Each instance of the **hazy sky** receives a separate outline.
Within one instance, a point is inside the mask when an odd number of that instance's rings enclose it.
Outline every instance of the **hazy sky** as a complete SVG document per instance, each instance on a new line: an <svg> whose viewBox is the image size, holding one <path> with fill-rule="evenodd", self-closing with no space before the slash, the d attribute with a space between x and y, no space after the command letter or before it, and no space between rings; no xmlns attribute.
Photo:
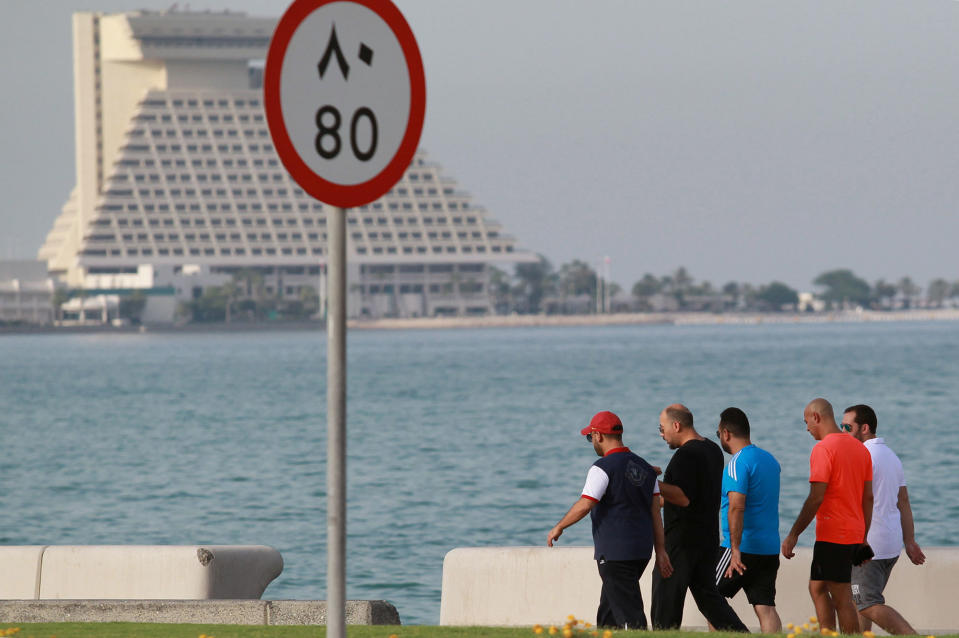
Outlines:
<svg viewBox="0 0 959 638"><path fill-rule="evenodd" d="M419 41L427 74L427 114L421 145L529 250L545 254L556 266L577 257L597 265L605 255L611 257L612 278L628 289L643 273L666 274L683 264L697 280L767 282L776 279L805 290L823 270L846 266L869 280L910 275L923 285L936 275L959 280L959 4L950 0L742 1L397 0ZM173 0L3 0L0 24L0 132L0 258L33 258L74 184L74 161L70 14L77 10L165 9ZM206 0L189 2L192 9L232 9L278 17L289 4L282 0Z"/></svg>

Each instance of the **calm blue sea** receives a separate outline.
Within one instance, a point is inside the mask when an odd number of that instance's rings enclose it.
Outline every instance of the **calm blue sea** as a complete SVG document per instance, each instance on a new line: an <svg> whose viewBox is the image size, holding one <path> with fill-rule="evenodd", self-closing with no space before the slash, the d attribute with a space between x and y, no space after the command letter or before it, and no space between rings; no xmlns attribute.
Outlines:
<svg viewBox="0 0 959 638"><path fill-rule="evenodd" d="M666 466L671 453L658 435L658 412L677 400L693 409L700 432L713 437L719 412L732 404L745 409L753 425L753 441L773 452L783 465L782 531L790 526L807 491L807 457L813 442L802 423L802 407L813 397L826 396L839 408L863 401L875 406L880 430L904 462L921 545L953 545L959 510L957 399L959 387L959 322L718 326L642 326L357 332L349 336L348 597L392 600L406 624L438 623L442 559L455 546L542 545L548 531L578 495L594 453L577 431L596 410L612 409L625 420L627 444L654 464ZM268 598L325 598L325 335L306 331L209 334L0 336L0 544L269 544L282 552L286 567L264 596ZM591 544L586 520L566 532L563 544ZM801 540L811 545L811 529Z"/></svg>

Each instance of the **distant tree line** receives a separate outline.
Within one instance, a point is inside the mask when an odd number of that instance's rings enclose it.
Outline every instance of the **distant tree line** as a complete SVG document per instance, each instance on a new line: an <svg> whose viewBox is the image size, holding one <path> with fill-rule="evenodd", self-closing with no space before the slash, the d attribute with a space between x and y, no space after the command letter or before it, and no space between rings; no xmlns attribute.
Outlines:
<svg viewBox="0 0 959 638"><path fill-rule="evenodd" d="M930 282L925 292L907 276L894 283L880 280L871 285L847 269L830 270L819 275L812 283L819 289L800 307L800 293L783 282L775 281L760 285L730 281L718 287L706 280L697 281L684 266L666 275L646 274L627 291L616 283L604 281L601 275L586 262L576 259L555 269L546 257L540 256L536 262L518 264L512 274L493 267L490 283L490 290L497 314L579 314L599 312L662 312L667 311L746 312L814 311L858 308L883 309L937 308L947 306L959 306L959 280L952 282L939 278Z"/></svg>

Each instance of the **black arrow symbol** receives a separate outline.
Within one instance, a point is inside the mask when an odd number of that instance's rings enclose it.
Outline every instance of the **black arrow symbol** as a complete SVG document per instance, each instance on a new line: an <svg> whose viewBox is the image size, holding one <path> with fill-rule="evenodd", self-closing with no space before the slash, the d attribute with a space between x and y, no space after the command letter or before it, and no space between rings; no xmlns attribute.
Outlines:
<svg viewBox="0 0 959 638"><path fill-rule="evenodd" d="M335 24L333 24L330 38L325 51L318 64L318 68L320 79L322 80L330 61L331 57L335 54L337 63L343 75L344 79L348 79L349 66L340 47L335 29Z"/></svg>

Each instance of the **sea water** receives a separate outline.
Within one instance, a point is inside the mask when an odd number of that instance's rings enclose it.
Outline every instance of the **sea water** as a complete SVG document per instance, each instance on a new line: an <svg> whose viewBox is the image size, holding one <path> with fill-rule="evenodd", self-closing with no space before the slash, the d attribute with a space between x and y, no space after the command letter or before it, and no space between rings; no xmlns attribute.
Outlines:
<svg viewBox="0 0 959 638"><path fill-rule="evenodd" d="M755 443L771 451L782 463L781 532L787 532L808 491L808 454L814 442L802 422L803 405L818 395L830 399L838 410L861 401L873 405L879 416L878 431L903 460L921 545L952 545L959 511L959 430L955 421L959 379L959 322L710 326L634 326L350 332L348 346L348 598L391 600L407 624L438 623L443 555L454 547L544 545L548 531L578 497L595 452L577 432L597 410L612 409L624 419L626 444L655 465L666 466L672 453L658 435L658 413L668 403L683 402L693 410L698 431L713 439L720 411L736 405L749 414ZM286 566L263 597L317 599L325 598L325 336L321 332L260 332L0 336L0 544L268 544L281 551ZM564 533L561 545L590 545L590 524L585 520ZM799 542L811 545L811 527Z"/></svg>

